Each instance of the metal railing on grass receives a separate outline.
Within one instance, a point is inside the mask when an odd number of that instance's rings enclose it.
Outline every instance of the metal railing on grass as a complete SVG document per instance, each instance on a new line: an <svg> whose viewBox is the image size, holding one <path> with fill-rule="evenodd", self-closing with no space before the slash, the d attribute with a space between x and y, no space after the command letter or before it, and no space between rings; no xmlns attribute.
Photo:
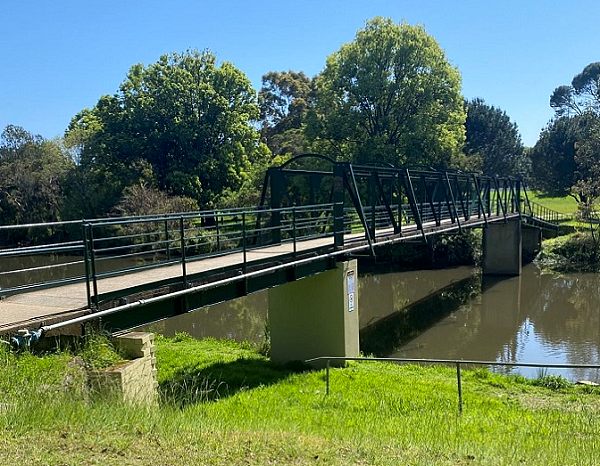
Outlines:
<svg viewBox="0 0 600 466"><path fill-rule="evenodd" d="M489 361L471 360L439 359L399 358L375 358L353 357L335 357L326 356L322 357L312 358L305 361L307 363L319 362L326 361L326 394L330 395L330 367L331 361L344 361L406 363L425 364L435 364L452 365L456 367L457 383L458 405L459 412L462 413L463 409L462 378L461 375L461 366L481 366L526 367L556 369L573 369L577 368L592 369L600 369L600 364L553 364L531 363L505 362Z"/></svg>

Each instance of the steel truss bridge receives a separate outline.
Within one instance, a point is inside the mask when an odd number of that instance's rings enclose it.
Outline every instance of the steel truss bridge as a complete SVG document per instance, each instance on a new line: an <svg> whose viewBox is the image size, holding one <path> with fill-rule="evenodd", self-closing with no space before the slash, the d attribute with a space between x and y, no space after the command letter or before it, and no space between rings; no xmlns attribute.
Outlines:
<svg viewBox="0 0 600 466"><path fill-rule="evenodd" d="M397 167L380 163L359 165L335 161L319 154L303 154L267 171L259 206L131 217L107 218L37 224L0 226L0 333L13 332L19 327L40 327L53 332L65 321L78 317L77 323L101 316L103 325L110 330L125 329L173 316L330 269L337 261L361 254L377 255L378 246L404 241L427 241L431 235L457 233L467 228L485 228L488 224L516 219L539 228L557 230L563 216L530 201L524 183L518 179L415 167Z"/></svg>

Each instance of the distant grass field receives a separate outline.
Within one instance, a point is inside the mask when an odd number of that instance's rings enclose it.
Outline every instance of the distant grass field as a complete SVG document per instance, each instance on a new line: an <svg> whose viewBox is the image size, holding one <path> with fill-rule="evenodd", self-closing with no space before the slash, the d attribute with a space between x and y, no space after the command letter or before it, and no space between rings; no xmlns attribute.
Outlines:
<svg viewBox="0 0 600 466"><path fill-rule="evenodd" d="M528 191L529 200L537 203L555 211L567 214L575 213L578 209L578 205L574 198L570 196L560 197L552 197L544 195L542 193L534 191Z"/></svg>

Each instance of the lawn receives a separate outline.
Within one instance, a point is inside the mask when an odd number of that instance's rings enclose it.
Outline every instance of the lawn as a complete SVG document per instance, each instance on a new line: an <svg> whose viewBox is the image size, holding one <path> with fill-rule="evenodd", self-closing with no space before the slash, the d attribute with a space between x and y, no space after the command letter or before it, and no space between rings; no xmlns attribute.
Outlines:
<svg viewBox="0 0 600 466"><path fill-rule="evenodd" d="M575 199L571 196L557 197L551 197L535 191L528 191L528 196L530 201L535 202L555 211L567 214L575 213L578 209L578 205Z"/></svg>
<svg viewBox="0 0 600 466"><path fill-rule="evenodd" d="M40 357L28 354L14 355L4 348L0 350L0 457L6 464L53 465L254 465L277 464L306 465L402 465L594 465L600 462L600 392L597 388L535 382L518 377L506 377L479 370L463 372L464 411L460 414L457 407L456 374L454 368L405 366L374 362L355 363L331 371L331 394L327 396L323 371L308 370L299 364L289 368L275 365L248 345L212 340L197 341L180 336L175 339L157 338L157 353L161 399L159 406L133 406L116 399L98 399L82 385L80 365L71 353L57 353Z"/></svg>

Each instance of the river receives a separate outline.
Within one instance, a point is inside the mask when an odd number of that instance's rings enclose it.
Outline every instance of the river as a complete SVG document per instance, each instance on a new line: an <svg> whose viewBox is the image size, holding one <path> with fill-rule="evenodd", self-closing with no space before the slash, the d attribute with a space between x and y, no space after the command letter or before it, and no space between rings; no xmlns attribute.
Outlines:
<svg viewBox="0 0 600 466"><path fill-rule="evenodd" d="M521 276L503 279L482 277L476 269L468 267L445 269L387 273L364 276L358 280L361 336L361 350L366 354L387 357L484 360L488 361L583 364L600 364L600 275L591 273L554 274L541 272L535 265L526 265ZM268 301L267 292L260 292L243 298L209 307L152 325L151 329L169 336L184 330L197 338L224 337L258 343L264 338ZM548 370L572 380L586 380L600 382L600 372L595 369ZM536 377L541 369L529 368L510 369L495 366L493 370Z"/></svg>

